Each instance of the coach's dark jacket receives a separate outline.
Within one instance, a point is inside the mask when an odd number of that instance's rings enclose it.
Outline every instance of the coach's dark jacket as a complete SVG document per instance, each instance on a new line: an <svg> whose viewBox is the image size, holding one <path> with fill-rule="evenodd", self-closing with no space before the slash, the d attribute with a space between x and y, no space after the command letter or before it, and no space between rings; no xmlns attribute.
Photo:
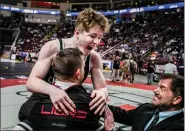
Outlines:
<svg viewBox="0 0 185 132"><path fill-rule="evenodd" d="M94 111L90 111L89 104L92 100L89 93L87 93L86 89L81 85L73 85L66 90L66 92L70 98L75 104L76 108L74 113L70 113L68 116L63 113L55 113L54 107L49 97L50 96L37 96L37 94L33 94L21 107L20 111L19 112L19 120L25 122L26 119L27 120L29 121L32 128L37 131L60 131L88 131L97 130L101 125L99 122L100 116L94 114Z"/></svg>
<svg viewBox="0 0 185 132"><path fill-rule="evenodd" d="M141 105L138 107L136 109L127 111L123 110L120 108L112 106L109 106L110 109L113 113L115 121L116 122L124 124L131 126L133 131L143 131L146 125L150 120L154 114L156 110L156 108L152 105L148 103ZM152 131L184 131L184 112L182 112L180 113L165 119L160 122L154 126L151 130Z"/></svg>

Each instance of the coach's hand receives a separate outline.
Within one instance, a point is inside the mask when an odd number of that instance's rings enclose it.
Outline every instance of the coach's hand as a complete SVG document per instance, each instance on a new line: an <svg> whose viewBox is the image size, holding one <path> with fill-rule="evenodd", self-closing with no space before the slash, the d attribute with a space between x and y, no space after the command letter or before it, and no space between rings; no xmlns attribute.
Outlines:
<svg viewBox="0 0 185 132"><path fill-rule="evenodd" d="M69 114L68 110L71 110L69 111L74 112L75 104L73 102L66 93L65 91L57 88L53 89L52 91L50 91L49 95L52 102L54 106L57 111L62 112L62 111L66 114L68 115Z"/></svg>
<svg viewBox="0 0 185 132"><path fill-rule="evenodd" d="M100 89L98 90L93 90L92 95L91 93L91 98L95 98L90 102L89 106L90 104L90 110L94 110L96 108L95 112L94 113L94 114L98 114L99 112L99 115L102 115L103 111L104 112L106 104L107 95L106 95L104 90Z"/></svg>

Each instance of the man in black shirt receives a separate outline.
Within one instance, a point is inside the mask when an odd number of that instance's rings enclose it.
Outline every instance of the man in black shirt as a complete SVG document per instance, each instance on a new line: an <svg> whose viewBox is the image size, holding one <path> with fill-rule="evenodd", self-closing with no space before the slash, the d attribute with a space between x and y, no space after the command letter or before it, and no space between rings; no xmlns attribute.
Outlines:
<svg viewBox="0 0 185 132"><path fill-rule="evenodd" d="M118 56L117 55L113 63L113 71L111 79L112 77L112 81L116 81L119 80L119 76L120 64L120 57Z"/></svg>
<svg viewBox="0 0 185 132"><path fill-rule="evenodd" d="M143 66L143 62L140 58L138 61L138 73L141 74L141 70Z"/></svg>
<svg viewBox="0 0 185 132"><path fill-rule="evenodd" d="M153 78L155 70L155 67L154 62L150 62L150 60L147 66L147 82L148 80L147 84L151 85L153 82Z"/></svg>
<svg viewBox="0 0 185 132"><path fill-rule="evenodd" d="M56 80L53 85L57 88L65 90L68 95L76 105L76 108L74 112L70 112L67 116L64 111L60 112L56 110L51 101L49 96L44 95L40 98L30 99L22 105L19 114L19 118L22 122L15 127L15 130L21 130L18 128L22 127L25 130L39 130L51 130L49 131L58 130L68 130L72 131L77 130L101 130L102 126L99 122L100 115L94 115L94 111L90 111L89 104L92 99L89 94L86 90L81 84L84 74L84 70L83 53L79 49L70 48L64 49L59 52L53 61L52 67ZM63 85L65 81L65 85Z"/></svg>

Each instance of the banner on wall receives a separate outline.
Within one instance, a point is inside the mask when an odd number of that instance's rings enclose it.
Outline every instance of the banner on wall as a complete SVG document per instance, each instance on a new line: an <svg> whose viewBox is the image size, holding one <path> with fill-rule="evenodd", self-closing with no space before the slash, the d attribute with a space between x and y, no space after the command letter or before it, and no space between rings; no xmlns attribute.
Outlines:
<svg viewBox="0 0 185 132"><path fill-rule="evenodd" d="M182 8L184 7L184 2L181 2L177 3L167 4L154 6L144 7L134 8L128 9L124 9L111 11L101 12L97 12L100 13L101 13L105 15L105 16L112 15L126 14L135 13L148 11L161 10L169 9ZM65 15L68 16L77 16L78 14L78 12L69 12Z"/></svg>
<svg viewBox="0 0 185 132"><path fill-rule="evenodd" d="M103 60L103 70L112 70L112 62L108 60Z"/></svg>
<svg viewBox="0 0 185 132"><path fill-rule="evenodd" d="M147 7L143 7L135 8L125 9L110 11L103 12L99 12L97 13L101 13L105 15L105 16L112 15L126 14L131 13L135 13L148 11L161 10L169 9L182 8L184 7L184 2L180 2L178 3L167 4L161 5L151 6ZM44 14L53 15L60 15L60 11L58 10L53 10L30 8L21 8L15 7L8 5L1 5L0 8L2 10L17 12L26 13ZM78 12L70 12L66 13L66 16L77 16L78 14Z"/></svg>

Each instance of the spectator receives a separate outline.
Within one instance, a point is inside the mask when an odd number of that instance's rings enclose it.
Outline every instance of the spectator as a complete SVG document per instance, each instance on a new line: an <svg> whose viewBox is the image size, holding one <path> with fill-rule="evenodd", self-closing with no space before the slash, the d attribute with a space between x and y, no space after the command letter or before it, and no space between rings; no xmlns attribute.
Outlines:
<svg viewBox="0 0 185 132"><path fill-rule="evenodd" d="M169 63L167 63L164 67L164 73L178 74L177 68L175 64L174 66L173 59L172 61L170 58Z"/></svg>
<svg viewBox="0 0 185 132"><path fill-rule="evenodd" d="M151 85L153 82L153 78L155 70L154 60L153 62L152 60L152 64L149 60L149 63L147 65L147 84Z"/></svg>
<svg viewBox="0 0 185 132"><path fill-rule="evenodd" d="M112 81L118 81L119 80L119 76L120 64L120 57L118 56L116 56L116 58L113 63L113 71L111 79L112 77Z"/></svg>
<svg viewBox="0 0 185 132"><path fill-rule="evenodd" d="M184 129L184 110L183 112L184 104L184 78L176 75L170 74L164 74L158 84L158 87L154 90L154 94L155 94L152 100L151 104L147 103L141 105L136 108L136 109L127 111L117 107L112 106L108 106L113 113L114 118L115 122L117 122L131 126L132 126L132 131L141 131L145 130L154 131L183 131Z"/></svg>
<svg viewBox="0 0 185 132"><path fill-rule="evenodd" d="M143 62L140 58L138 61L138 71L139 75L141 72L142 66L143 68Z"/></svg>
<svg viewBox="0 0 185 132"><path fill-rule="evenodd" d="M130 83L133 83L134 81L134 76L137 70L137 65L136 61L131 58L129 61L130 65Z"/></svg>

